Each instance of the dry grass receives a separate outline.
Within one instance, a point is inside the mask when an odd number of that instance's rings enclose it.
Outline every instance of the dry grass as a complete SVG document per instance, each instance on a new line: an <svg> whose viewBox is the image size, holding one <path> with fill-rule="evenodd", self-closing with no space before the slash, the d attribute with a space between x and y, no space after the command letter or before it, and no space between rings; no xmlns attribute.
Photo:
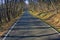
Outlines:
<svg viewBox="0 0 60 40"><path fill-rule="evenodd" d="M54 26L54 28L56 28L60 32L60 13L54 15L54 13L48 13L46 14L46 13L42 13L43 14L37 15L37 13L33 12L30 11L30 12L33 16L37 17L43 20L45 20L45 22L46 22L52 26ZM45 20L45 19L48 19L48 20ZM53 15L53 16L52 15ZM51 16L52 16L52 17Z"/></svg>
<svg viewBox="0 0 60 40"><path fill-rule="evenodd" d="M2 36L6 31L7 33L7 30L13 25L11 24L15 24L13 23L18 19L12 19L10 22L6 23L2 26L3 28L0 32L0 36Z"/></svg>
<svg viewBox="0 0 60 40"><path fill-rule="evenodd" d="M15 23L18 18L20 18L23 13L22 14L14 19L13 18L10 22L3 24L5 25L2 25L3 28L0 32L0 36L1 36L8 31L9 28Z"/></svg>

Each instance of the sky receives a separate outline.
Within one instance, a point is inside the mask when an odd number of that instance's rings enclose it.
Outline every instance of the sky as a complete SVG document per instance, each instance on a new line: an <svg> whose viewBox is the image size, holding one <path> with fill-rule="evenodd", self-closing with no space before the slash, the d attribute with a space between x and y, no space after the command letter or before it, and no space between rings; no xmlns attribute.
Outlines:
<svg viewBox="0 0 60 40"><path fill-rule="evenodd" d="M26 2L24 3L29 4L29 1L27 0L24 1Z"/></svg>
<svg viewBox="0 0 60 40"><path fill-rule="evenodd" d="M4 0L2 0L1 2L1 0L0 1L0 4L2 4L2 2L3 1L4 4Z"/></svg>
<svg viewBox="0 0 60 40"><path fill-rule="evenodd" d="M25 3L28 4L29 4L29 0L25 0ZM1 2L1 0L0 1L0 4L2 4L2 2L3 1L3 3L5 3L4 0L2 0ZM35 4L37 1L38 0L34 0Z"/></svg>
<svg viewBox="0 0 60 40"><path fill-rule="evenodd" d="M2 4L2 2L3 1L3 3L5 3L4 0L2 0L1 2L1 0L0 1L0 4ZM28 0L25 0L25 3L28 4L29 4Z"/></svg>

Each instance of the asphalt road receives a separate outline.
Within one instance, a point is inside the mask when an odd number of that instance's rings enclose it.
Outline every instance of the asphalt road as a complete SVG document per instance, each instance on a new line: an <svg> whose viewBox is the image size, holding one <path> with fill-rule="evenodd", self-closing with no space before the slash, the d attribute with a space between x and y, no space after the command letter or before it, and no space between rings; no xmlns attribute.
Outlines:
<svg viewBox="0 0 60 40"><path fill-rule="evenodd" d="M31 15L30 15L28 11L25 11L21 18L13 25L5 35L5 36L1 38L3 39L0 39L1 40L55 40L59 39L59 35L58 32L51 27L50 26L39 19L34 17Z"/></svg>

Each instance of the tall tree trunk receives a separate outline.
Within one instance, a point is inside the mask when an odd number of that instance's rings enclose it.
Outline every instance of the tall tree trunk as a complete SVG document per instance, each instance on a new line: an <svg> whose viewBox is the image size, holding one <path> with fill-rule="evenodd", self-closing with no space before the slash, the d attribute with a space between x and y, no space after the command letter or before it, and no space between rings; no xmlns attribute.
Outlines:
<svg viewBox="0 0 60 40"><path fill-rule="evenodd" d="M6 8L6 10L8 21L10 21L10 16L8 10L8 0L5 0Z"/></svg>

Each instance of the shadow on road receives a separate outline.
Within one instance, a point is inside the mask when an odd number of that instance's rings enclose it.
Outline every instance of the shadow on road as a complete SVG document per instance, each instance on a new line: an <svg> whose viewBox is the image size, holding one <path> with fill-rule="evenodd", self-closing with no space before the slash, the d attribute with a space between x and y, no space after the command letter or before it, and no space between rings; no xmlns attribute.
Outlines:
<svg viewBox="0 0 60 40"><path fill-rule="evenodd" d="M56 34L59 34L57 33L52 33L54 34L49 34L41 35L37 35L25 36L9 36L9 35L6 37L15 38L24 38L35 37L41 37L48 36ZM1 36L2 38L6 36Z"/></svg>
<svg viewBox="0 0 60 40"><path fill-rule="evenodd" d="M31 30L36 29L48 29L52 27L30 27L28 28L14 28L11 30L30 30L33 29ZM10 29L9 28L9 30L10 30Z"/></svg>

